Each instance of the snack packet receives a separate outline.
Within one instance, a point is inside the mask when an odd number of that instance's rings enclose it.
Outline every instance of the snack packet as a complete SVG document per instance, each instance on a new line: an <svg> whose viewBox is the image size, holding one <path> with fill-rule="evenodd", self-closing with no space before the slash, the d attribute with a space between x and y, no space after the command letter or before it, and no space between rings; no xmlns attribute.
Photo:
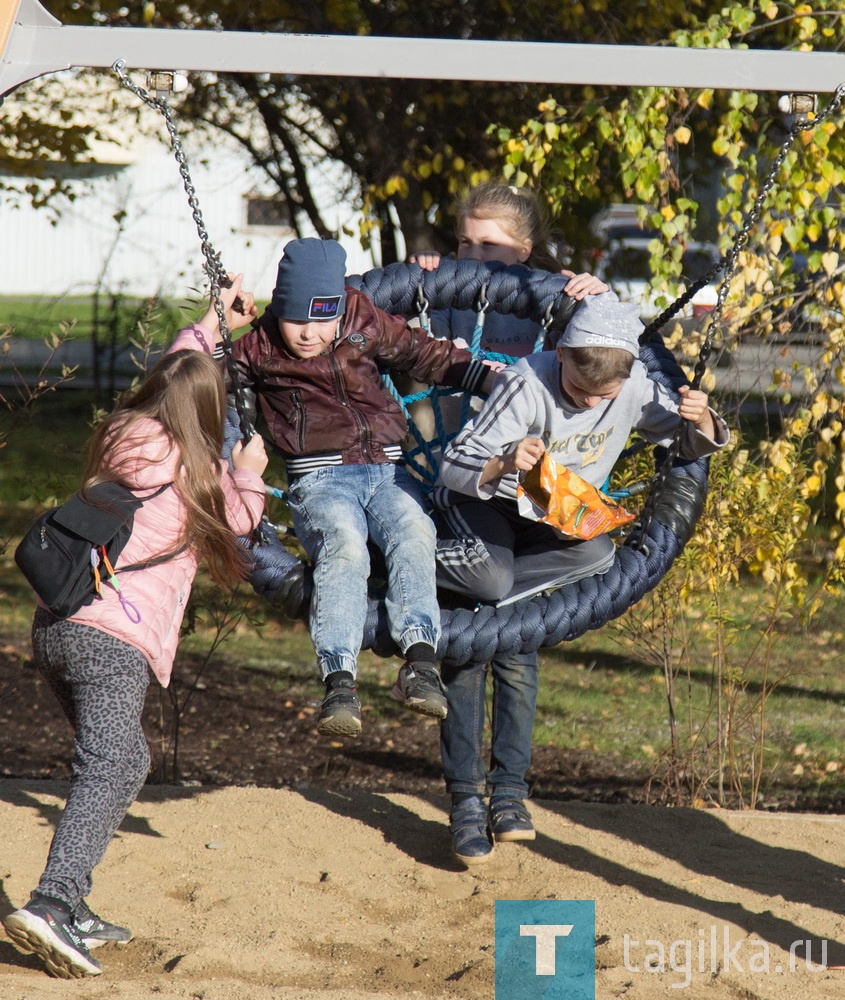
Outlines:
<svg viewBox="0 0 845 1000"><path fill-rule="evenodd" d="M556 462L545 452L540 461L525 475L517 489L518 508L521 516L548 524L565 538L588 540L634 521L634 515L573 472Z"/></svg>

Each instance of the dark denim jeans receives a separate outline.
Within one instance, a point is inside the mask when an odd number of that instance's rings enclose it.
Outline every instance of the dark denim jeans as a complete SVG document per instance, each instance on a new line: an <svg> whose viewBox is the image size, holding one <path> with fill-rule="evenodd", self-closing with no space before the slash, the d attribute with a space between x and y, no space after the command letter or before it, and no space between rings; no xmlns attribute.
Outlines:
<svg viewBox="0 0 845 1000"><path fill-rule="evenodd" d="M447 690L448 714L441 726L441 751L448 793L495 794L506 793L516 798L526 798L528 791L525 775L530 765L533 727L538 687L538 662L536 653L499 656L489 664L475 663L457 667L442 665L442 678ZM486 710L485 691L488 669L493 681L491 768L486 769L482 751Z"/></svg>

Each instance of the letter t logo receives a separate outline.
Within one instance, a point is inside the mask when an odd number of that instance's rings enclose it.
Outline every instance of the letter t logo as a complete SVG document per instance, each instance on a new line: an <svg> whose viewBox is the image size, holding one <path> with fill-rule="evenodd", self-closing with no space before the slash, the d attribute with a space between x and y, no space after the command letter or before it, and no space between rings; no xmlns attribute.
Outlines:
<svg viewBox="0 0 845 1000"><path fill-rule="evenodd" d="M558 900L496 900L495 977L495 1000L596 1000L595 981L595 900Z"/></svg>
<svg viewBox="0 0 845 1000"><path fill-rule="evenodd" d="M521 924L519 929L521 937L532 936L536 938L535 951L535 970L537 976L554 976L556 971L556 937L568 937L575 926L571 924L553 925L549 924L545 925L527 925Z"/></svg>

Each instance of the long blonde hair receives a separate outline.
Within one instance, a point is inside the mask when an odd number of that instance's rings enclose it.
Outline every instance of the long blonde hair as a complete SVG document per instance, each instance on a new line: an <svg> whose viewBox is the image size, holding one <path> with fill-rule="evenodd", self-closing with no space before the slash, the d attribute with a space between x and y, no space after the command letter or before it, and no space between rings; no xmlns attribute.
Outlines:
<svg viewBox="0 0 845 1000"><path fill-rule="evenodd" d="M244 550L227 522L225 501L218 470L223 442L226 401L223 379L217 363L202 351L182 350L167 355L160 359L137 389L121 398L114 410L98 427L89 444L83 489L114 478L110 472L109 453L116 437L123 438L133 433L133 426L145 417L161 424L179 454L175 477L180 495L188 511L180 542L206 563L215 582L226 589L245 576L248 563Z"/></svg>
<svg viewBox="0 0 845 1000"><path fill-rule="evenodd" d="M455 213L459 226L466 217L495 221L508 235L518 242L530 242L531 252L526 262L527 266L556 273L560 272L562 265L554 256L549 248L551 233L551 220L548 208L535 190L526 187L518 188L499 181L486 181L468 189L456 204Z"/></svg>

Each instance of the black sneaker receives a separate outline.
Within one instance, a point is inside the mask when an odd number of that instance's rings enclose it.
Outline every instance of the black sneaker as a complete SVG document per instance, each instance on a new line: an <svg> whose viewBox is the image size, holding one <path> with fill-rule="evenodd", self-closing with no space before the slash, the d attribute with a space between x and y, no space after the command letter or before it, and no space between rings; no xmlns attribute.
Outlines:
<svg viewBox="0 0 845 1000"><path fill-rule="evenodd" d="M89 950L111 942L122 945L131 941L133 937L131 930L106 921L91 911L85 900L81 900L73 914L74 927L81 936L83 943Z"/></svg>
<svg viewBox="0 0 845 1000"><path fill-rule="evenodd" d="M446 698L439 674L434 663L408 661L400 668L397 680L391 692L391 697L403 703L408 709L425 715L442 719L446 717L448 709Z"/></svg>
<svg viewBox="0 0 845 1000"><path fill-rule="evenodd" d="M351 674L341 670L342 678L330 673L326 683L326 695L322 701L317 729L321 735L334 735L350 737L357 737L362 730L361 707L354 680Z"/></svg>
<svg viewBox="0 0 845 1000"><path fill-rule="evenodd" d="M27 905L4 918L3 923L6 933L17 947L25 953L35 953L44 963L49 973L59 978L68 979L99 975L103 971L100 963L91 956L80 934L74 926L70 907L58 900L36 894Z"/></svg>

